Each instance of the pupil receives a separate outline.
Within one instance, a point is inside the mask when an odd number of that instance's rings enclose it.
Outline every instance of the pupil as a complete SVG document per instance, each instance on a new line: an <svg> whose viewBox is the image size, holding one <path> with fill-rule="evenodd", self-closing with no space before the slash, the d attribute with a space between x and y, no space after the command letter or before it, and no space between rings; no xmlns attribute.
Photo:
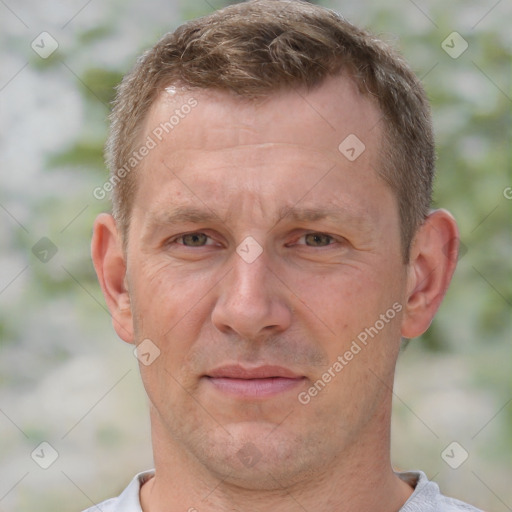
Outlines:
<svg viewBox="0 0 512 512"><path fill-rule="evenodd" d="M204 244L206 240L206 236L205 235L200 233L201 234L193 234L185 235L183 240L186 246L187 245L192 245L196 246Z"/></svg>
<svg viewBox="0 0 512 512"><path fill-rule="evenodd" d="M324 234L310 234L308 236L310 244L311 245L327 245L329 241L329 236Z"/></svg>

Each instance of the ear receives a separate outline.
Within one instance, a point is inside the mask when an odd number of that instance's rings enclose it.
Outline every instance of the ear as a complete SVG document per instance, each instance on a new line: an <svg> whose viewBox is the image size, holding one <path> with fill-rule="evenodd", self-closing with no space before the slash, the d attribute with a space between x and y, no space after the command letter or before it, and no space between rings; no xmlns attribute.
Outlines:
<svg viewBox="0 0 512 512"><path fill-rule="evenodd" d="M407 281L407 295L405 299L406 306L402 321L402 337L411 338L419 336L427 330L447 290L456 266L459 246L459 234L456 222L450 213L444 210L432 211L417 232L411 247Z"/></svg>
<svg viewBox="0 0 512 512"><path fill-rule="evenodd" d="M132 314L129 293L126 284L126 263L123 251L121 237L113 217L105 213L99 215L95 221L91 247L92 258L101 288L111 315L114 328L120 338L129 343L134 342Z"/></svg>

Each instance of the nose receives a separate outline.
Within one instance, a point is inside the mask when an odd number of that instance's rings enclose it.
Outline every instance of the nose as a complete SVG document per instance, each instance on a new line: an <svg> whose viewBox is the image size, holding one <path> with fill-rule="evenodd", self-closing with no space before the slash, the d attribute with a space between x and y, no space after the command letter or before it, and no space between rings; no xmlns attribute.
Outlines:
<svg viewBox="0 0 512 512"><path fill-rule="evenodd" d="M245 339L255 340L260 339L283 332L290 326L292 318L292 310L286 299L286 288L270 268L268 259L263 252L256 260L249 263L237 254L233 254L234 266L220 284L219 296L212 312L212 323L220 331L224 333L234 333Z"/></svg>

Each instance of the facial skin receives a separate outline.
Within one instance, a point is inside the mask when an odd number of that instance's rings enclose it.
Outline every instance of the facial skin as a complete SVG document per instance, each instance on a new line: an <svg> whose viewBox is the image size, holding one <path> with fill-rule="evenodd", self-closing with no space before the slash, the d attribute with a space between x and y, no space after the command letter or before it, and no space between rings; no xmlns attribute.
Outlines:
<svg viewBox="0 0 512 512"><path fill-rule="evenodd" d="M291 511L398 510L413 490L392 473L389 455L389 429L393 375L401 338L419 336L428 326L443 297L455 267L458 233L452 217L445 211L433 212L416 234L408 265L402 261L397 198L377 173L382 125L378 109L357 91L350 79L332 78L314 91L286 91L255 102L243 101L225 93L199 90L172 96L164 92L155 103L146 122L144 138L193 97L198 103L146 157L139 172L126 253L112 216L101 214L96 221L93 242L93 259L117 332L126 342L137 344L148 338L160 349L160 356L149 366L141 365L141 374L150 402L156 475L140 491L144 511L185 510L192 506L201 511L245 509ZM235 393L224 387L235 381L215 377L215 368L234 364L249 370L268 364L286 368L297 378L281 380L282 390L262 382L269 395L242 383ZM400 310L356 355L305 405L298 400L349 348L358 335L378 321L395 303ZM337 148L350 133L364 142L366 150L352 163ZM245 238L252 237L263 251L250 263L240 248L255 254Z"/></svg>

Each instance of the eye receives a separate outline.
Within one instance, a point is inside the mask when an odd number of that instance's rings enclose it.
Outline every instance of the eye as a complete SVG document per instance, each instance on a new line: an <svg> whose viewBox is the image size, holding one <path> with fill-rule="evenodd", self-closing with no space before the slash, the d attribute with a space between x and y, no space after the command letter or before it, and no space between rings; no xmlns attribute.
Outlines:
<svg viewBox="0 0 512 512"><path fill-rule="evenodd" d="M193 233L189 233L181 236L174 240L184 246L193 247L199 247L207 245L211 245L211 240L206 234L198 232Z"/></svg>
<svg viewBox="0 0 512 512"><path fill-rule="evenodd" d="M306 246L318 247L322 247L326 246L331 245L334 240L332 236L322 233L309 233L302 236L299 240L299 242L304 240Z"/></svg>

